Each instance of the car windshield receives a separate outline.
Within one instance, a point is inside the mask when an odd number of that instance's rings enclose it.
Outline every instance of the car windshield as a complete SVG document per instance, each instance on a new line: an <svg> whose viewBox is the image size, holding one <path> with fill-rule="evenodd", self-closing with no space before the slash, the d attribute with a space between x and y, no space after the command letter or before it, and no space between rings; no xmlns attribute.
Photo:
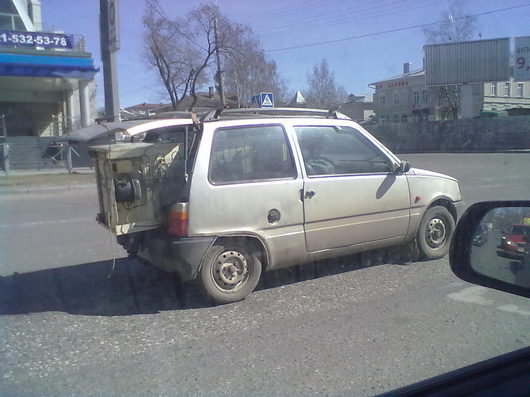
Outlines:
<svg viewBox="0 0 530 397"><path fill-rule="evenodd" d="M447 254L459 219L469 206L480 201L529 200L530 194L530 3L522 0L384 0L362 1L340 0L102 0L96 1L0 0L0 395L220 395L377 395L530 346L530 307L528 299L464 282L452 273ZM469 234L479 269L489 261L500 264L507 279L518 279L529 262L530 211L500 208L493 211Z"/></svg>

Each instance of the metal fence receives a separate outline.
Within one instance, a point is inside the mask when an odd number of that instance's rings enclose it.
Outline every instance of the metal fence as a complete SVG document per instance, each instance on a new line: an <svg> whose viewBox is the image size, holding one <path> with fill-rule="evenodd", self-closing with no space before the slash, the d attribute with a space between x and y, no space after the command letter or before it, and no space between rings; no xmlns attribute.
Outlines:
<svg viewBox="0 0 530 397"><path fill-rule="evenodd" d="M82 127L80 117L74 118L71 117L64 119L58 116L52 115L51 120L47 121L42 121L37 123L37 136L48 136L57 137L67 135L73 131Z"/></svg>
<svg viewBox="0 0 530 397"><path fill-rule="evenodd" d="M376 125L367 125L367 129L390 149L397 153L407 152L411 153L432 152L492 152L504 150L530 149L530 116L516 116L512 117L482 118L445 121L427 122L413 122L396 124Z"/></svg>
<svg viewBox="0 0 530 397"><path fill-rule="evenodd" d="M92 167L92 161L89 157L86 145L82 144L70 144L60 138L81 127L80 119L72 118L65 120L57 116L52 116L51 120L37 123L39 136L10 136L6 126L6 115L0 115L0 169L9 174L11 170L48 169L66 169L71 172L75 167Z"/></svg>

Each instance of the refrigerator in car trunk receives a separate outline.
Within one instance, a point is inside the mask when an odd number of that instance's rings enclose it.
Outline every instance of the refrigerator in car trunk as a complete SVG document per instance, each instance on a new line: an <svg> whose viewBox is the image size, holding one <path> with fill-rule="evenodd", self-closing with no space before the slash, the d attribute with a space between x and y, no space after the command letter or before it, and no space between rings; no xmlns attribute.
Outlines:
<svg viewBox="0 0 530 397"><path fill-rule="evenodd" d="M97 216L98 222L118 236L159 228L166 223L168 206L177 199L185 183L185 168L183 152L180 144L170 143L121 143L117 144L92 146L90 150L91 156L95 158L95 165L100 211Z"/></svg>

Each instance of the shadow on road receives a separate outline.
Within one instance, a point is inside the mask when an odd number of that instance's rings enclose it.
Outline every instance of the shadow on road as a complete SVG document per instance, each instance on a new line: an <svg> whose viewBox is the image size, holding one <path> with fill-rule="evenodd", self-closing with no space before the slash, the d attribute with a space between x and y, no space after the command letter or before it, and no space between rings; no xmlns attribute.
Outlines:
<svg viewBox="0 0 530 397"><path fill-rule="evenodd" d="M125 259L117 259L116 268L111 278L108 277L112 266L112 261L104 261L0 277L0 315L11 315L58 311L72 314L110 316L159 313L161 311L211 307L212 303L193 282L181 282L175 275ZM256 290L263 290L349 271L389 263L403 263L407 260L398 251L388 250L378 250L351 256L316 262L264 273Z"/></svg>

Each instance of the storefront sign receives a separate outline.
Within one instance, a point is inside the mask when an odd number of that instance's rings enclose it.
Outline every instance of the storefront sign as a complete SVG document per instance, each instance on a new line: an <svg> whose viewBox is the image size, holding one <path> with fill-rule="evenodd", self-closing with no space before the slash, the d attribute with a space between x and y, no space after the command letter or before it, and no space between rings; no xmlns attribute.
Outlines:
<svg viewBox="0 0 530 397"><path fill-rule="evenodd" d="M48 48L53 48L72 49L74 46L74 40L73 35L60 34L56 33L34 32L8 31L4 30L0 30L0 46L7 46L39 47Z"/></svg>

